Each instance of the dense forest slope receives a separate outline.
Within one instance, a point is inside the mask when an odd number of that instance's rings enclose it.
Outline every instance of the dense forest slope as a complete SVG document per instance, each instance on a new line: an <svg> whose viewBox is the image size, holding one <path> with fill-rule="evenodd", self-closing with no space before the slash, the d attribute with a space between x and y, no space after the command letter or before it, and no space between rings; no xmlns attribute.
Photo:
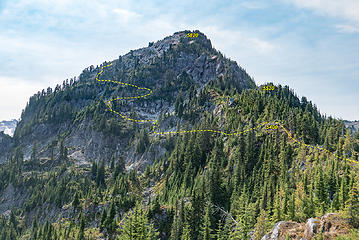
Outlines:
<svg viewBox="0 0 359 240"><path fill-rule="evenodd" d="M359 179L358 170L359 134L351 134L342 121L323 116L314 104L304 97L300 99L288 86L257 86L245 70L213 48L210 41L200 32L183 31L122 56L115 60L85 69L79 77L64 81L62 85L39 92L32 97L24 110L13 138L8 140L10 145L0 148L7 161L0 167L0 239L234 239L285 239L315 238L334 239L338 234L357 239L359 222ZM109 82L96 81L102 67L110 64L100 75L100 79L118 81L152 89L152 94L145 98L115 100L111 102L111 108L133 119L157 120L160 132L173 132L197 129L209 129L229 133L237 132L242 134L230 135L205 131L182 134L153 135L152 124L128 121L110 111L105 103L115 98L128 98L144 94L141 90ZM277 127L279 121L285 128Z"/></svg>

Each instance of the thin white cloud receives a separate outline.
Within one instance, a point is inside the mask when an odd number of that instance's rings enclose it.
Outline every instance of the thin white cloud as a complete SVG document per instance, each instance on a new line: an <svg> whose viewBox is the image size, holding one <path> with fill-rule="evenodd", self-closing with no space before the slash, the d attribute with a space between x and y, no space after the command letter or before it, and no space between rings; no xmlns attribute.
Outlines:
<svg viewBox="0 0 359 240"><path fill-rule="evenodd" d="M43 54L47 53L50 49L49 45L41 43L41 42L34 40L36 41L31 41L31 40L27 38L11 36L7 36L3 35L4 36L0 36L0 46L6 46L0 49L0 54L5 54L3 53L12 54L19 53L28 54L34 52L38 54Z"/></svg>
<svg viewBox="0 0 359 240"><path fill-rule="evenodd" d="M212 41L215 47L227 54L230 54L235 52L237 56L243 56L250 52L255 56L269 55L275 51L276 47L275 43L258 37L248 32L241 31L237 30L233 30L223 29L213 26L209 27L204 25L198 28L206 34Z"/></svg>
<svg viewBox="0 0 359 240"><path fill-rule="evenodd" d="M339 24L335 26L340 32L347 33L359 33L359 27L358 27L351 25L343 24Z"/></svg>
<svg viewBox="0 0 359 240"><path fill-rule="evenodd" d="M3 76L20 78L24 81L35 82L46 82L51 85L55 83L49 80L54 80L60 82L65 79L79 74L81 70L80 67L84 68L88 65L96 63L99 59L97 56L99 56L103 53L100 48L98 51L90 51L90 47L85 44L72 43L62 39L57 39L47 35L45 38L39 38L35 36L23 36L12 35L8 36L0 36L0 45L7 47L0 50L0 56L2 56L2 61L0 66L0 70ZM2 78L0 82L2 84Z"/></svg>
<svg viewBox="0 0 359 240"><path fill-rule="evenodd" d="M258 53L263 54L268 54L273 52L275 48L274 44L268 41L263 40L258 38L248 38L249 42L252 43L253 49L255 49Z"/></svg>
<svg viewBox="0 0 359 240"><path fill-rule="evenodd" d="M19 78L12 78L8 77L0 76L0 81L1 85L0 90L0 120L19 119L21 112L21 108L18 106L25 106L30 97L38 91L44 88L40 83L36 82L31 82L25 81Z"/></svg>
<svg viewBox="0 0 359 240"><path fill-rule="evenodd" d="M113 12L118 15L121 21L125 23L129 23L128 22L139 18L141 15L135 12L125 9L120 8L116 8L112 10L114 11Z"/></svg>
<svg viewBox="0 0 359 240"><path fill-rule="evenodd" d="M250 1L245 1L240 3L240 5L246 8L254 10L260 9L264 9L268 6L267 5L266 3L252 0Z"/></svg>
<svg viewBox="0 0 359 240"><path fill-rule="evenodd" d="M302 0L285 0L293 3L299 7L311 9L317 12L322 14L326 14L330 16L343 18L354 22L359 23L359 1L357 0Z"/></svg>
<svg viewBox="0 0 359 240"><path fill-rule="evenodd" d="M298 7L303 8L310 9L319 14L343 19L345 22L345 24L338 24L334 26L339 32L346 33L359 33L359 0L284 0L284 1L293 3Z"/></svg>

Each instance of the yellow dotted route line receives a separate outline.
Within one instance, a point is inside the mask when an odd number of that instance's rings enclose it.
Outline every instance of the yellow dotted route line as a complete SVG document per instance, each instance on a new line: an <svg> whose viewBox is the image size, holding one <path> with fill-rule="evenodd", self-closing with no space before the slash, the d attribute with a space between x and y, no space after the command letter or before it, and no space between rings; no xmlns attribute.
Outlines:
<svg viewBox="0 0 359 240"><path fill-rule="evenodd" d="M102 80L98 78L103 72L104 68L108 67L112 65L111 63L101 67L101 71L96 75L96 80L100 82L109 82L131 87L137 88L139 90L145 90L149 92L146 94L133 97L120 97L112 99L107 101L107 105L110 111L116 114L129 121L145 123L143 122L152 122L153 124L152 130L154 134L160 135L173 134L191 133L198 132L210 132L222 134L227 136L231 136L243 134L250 131L257 129L265 125L279 125L287 134L289 138L296 142L305 146L324 151L333 156L345 160L355 163L358 163L358 161L342 157L337 155L322 147L310 145L300 141L292 137L292 135L289 130L288 130L278 121L269 122L265 122L255 127L239 132L228 133L223 131L218 130L206 129L199 129L183 131L156 132L156 125L159 129L158 120L148 120L134 119L126 116L117 111L113 110L111 106L111 102L116 100L129 99L136 99L143 98L152 94L152 90L148 88L140 87L136 85L112 80Z"/></svg>
<svg viewBox="0 0 359 240"><path fill-rule="evenodd" d="M317 149L328 153L328 154L338 158L344 160L354 163L358 163L358 161L351 159L339 156L340 155L335 154L324 148L319 146L315 146L313 145L307 144L296 139L292 137L292 134L279 122L277 121L273 123L276 124L278 124L287 134L289 138L293 140L293 141L303 145L307 147L314 148L312 149Z"/></svg>

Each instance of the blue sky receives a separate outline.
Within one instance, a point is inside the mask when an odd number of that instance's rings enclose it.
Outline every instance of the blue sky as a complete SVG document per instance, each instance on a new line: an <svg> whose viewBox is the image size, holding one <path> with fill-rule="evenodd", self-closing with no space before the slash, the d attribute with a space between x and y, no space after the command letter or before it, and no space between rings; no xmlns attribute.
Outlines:
<svg viewBox="0 0 359 240"><path fill-rule="evenodd" d="M181 30L200 30L210 38L214 46L228 57L235 60L253 76L257 84L272 82L290 86L301 96L305 96L316 104L323 113L339 118L352 120L359 119L359 0L286 0L216 1L212 0L182 1L159 1L139 0L135 1L117 0L98 1L86 0L0 0L0 120L18 118L29 97L39 90L49 86L53 87L67 78L79 75L84 68L114 59L130 50L146 46L151 41L156 41Z"/></svg>

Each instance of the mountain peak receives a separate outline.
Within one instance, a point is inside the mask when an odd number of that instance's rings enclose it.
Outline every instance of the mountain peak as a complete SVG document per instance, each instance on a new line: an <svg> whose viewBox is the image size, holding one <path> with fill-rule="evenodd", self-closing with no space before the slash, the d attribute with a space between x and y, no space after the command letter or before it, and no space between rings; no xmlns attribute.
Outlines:
<svg viewBox="0 0 359 240"><path fill-rule="evenodd" d="M25 159L30 157L32 143L37 142L38 148L42 150L41 157L46 158L50 143L60 138L69 146L75 146L76 150L69 151L70 157L76 161L88 158L98 160L105 157L109 160L112 156L121 154L123 146L116 146L109 148L104 145L108 138L101 136L101 132L107 131L106 122L115 117L113 113L107 114L105 103L112 99L119 99L123 97L132 100L125 103L113 101L113 109L117 109L124 117L136 112L136 119L158 119L162 113L172 114L181 100L188 109L193 108L203 109L195 114L201 115L205 109L209 110L214 107L205 87L219 88L219 92L241 92L246 89L253 89L255 86L254 82L244 69L240 68L237 63L226 58L218 51L212 47L210 40L200 31L190 31L186 30L175 33L158 41L149 43L147 47L131 51L110 62L106 62L96 68L92 66L84 70L77 81L64 82L62 86L58 85L54 90L40 92L31 98L28 105L24 111L14 135L26 148ZM125 123L118 123L116 129L112 129L110 135L117 135L118 142L124 141L121 135L124 130L120 126ZM92 136L82 137L78 136L86 134L85 127L96 128L98 132ZM138 99L140 89L148 89L152 92L144 98ZM124 158L129 161L136 160L142 155L130 156ZM173 128L165 123L161 125L162 130L166 131ZM91 119L89 113L95 110L99 118ZM68 133L66 137L61 135L65 128ZM194 100L201 95L202 100ZM201 105L207 101L206 105Z"/></svg>

